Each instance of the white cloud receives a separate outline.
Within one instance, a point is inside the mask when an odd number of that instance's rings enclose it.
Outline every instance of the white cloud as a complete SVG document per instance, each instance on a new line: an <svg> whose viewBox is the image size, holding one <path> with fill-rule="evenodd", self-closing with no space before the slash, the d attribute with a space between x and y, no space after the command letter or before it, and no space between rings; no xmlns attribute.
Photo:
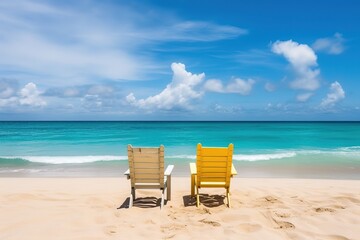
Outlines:
<svg viewBox="0 0 360 240"><path fill-rule="evenodd" d="M27 84L20 90L19 95L19 103L22 105L32 106L39 107L46 106L47 104L40 96L41 93L40 92L37 88L37 86L33 83L31 82Z"/></svg>
<svg viewBox="0 0 360 240"><path fill-rule="evenodd" d="M335 33L333 37L323 38L317 39L312 46L315 51L321 51L330 54L336 55L341 54L344 50L344 39L340 33Z"/></svg>
<svg viewBox="0 0 360 240"><path fill-rule="evenodd" d="M31 82L27 84L16 94L16 95L5 98L0 99L0 107L13 107L20 106L39 107L43 107L47 105L47 102L41 97L41 93L37 88L36 84L35 84Z"/></svg>
<svg viewBox="0 0 360 240"><path fill-rule="evenodd" d="M313 50L309 46L305 44L300 44L291 40L286 41L276 41L272 46L272 51L278 55L282 55L289 61L293 68L296 74L296 79L290 83L290 87L294 89L299 89L308 90L312 91L318 89L320 85L318 77L321 71L317 67L317 57Z"/></svg>
<svg viewBox="0 0 360 240"><path fill-rule="evenodd" d="M203 94L195 89L205 78L205 73L197 74L193 74L190 72L186 71L185 65L181 63L172 63L171 67L173 72L173 77L171 83L167 85L165 89L157 95L142 99L137 100L133 93L131 93L126 97L126 101L132 105L140 108L149 110L149 111L157 109L163 110L182 109L190 109L192 101L201 97Z"/></svg>
<svg viewBox="0 0 360 240"><path fill-rule="evenodd" d="M226 87L227 92L234 93L239 93L242 95L248 95L252 89L252 87L255 83L256 82L252 79L245 80L238 78L237 78L233 80L235 81L229 83Z"/></svg>
<svg viewBox="0 0 360 240"><path fill-rule="evenodd" d="M211 80L207 80L204 85L205 90L212 92L217 92L222 93L224 92L224 88L222 83L221 80L215 79L209 79Z"/></svg>
<svg viewBox="0 0 360 240"><path fill-rule="evenodd" d="M220 25L215 23L194 21L185 21L153 7L149 12L149 6L144 5L131 8L131 5L121 4L108 4L97 1L81 1L67 8L55 1L13 0L11 1L0 1L0 66L10 70L7 76L19 78L20 74L26 72L27 81L31 81L30 77L39 76L47 82L58 83L60 78L65 86L69 80L78 84L91 81L96 82L99 78L117 80L122 79L131 80L143 78L147 71L161 68L155 61L149 53L149 45L171 41L214 41L233 38L247 33L246 30L234 26Z"/></svg>
<svg viewBox="0 0 360 240"><path fill-rule="evenodd" d="M312 93L305 93L297 95L297 100L300 102L305 102L314 94Z"/></svg>
<svg viewBox="0 0 360 240"><path fill-rule="evenodd" d="M235 78L225 86L224 86L220 80L215 79L211 79L205 82L204 87L206 91L224 93L239 93L242 95L247 95L250 93L255 82L253 79L244 80L239 78Z"/></svg>
<svg viewBox="0 0 360 240"><path fill-rule="evenodd" d="M345 92L339 82L335 81L337 82L332 83L330 87L329 93L327 94L326 98L323 99L320 105L321 107L326 108L332 107L339 101L345 98Z"/></svg>

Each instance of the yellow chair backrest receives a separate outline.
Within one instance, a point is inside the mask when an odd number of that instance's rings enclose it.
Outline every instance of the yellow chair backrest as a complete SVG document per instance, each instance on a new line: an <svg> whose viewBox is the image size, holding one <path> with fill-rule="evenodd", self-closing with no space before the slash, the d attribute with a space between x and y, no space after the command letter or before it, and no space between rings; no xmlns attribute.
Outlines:
<svg viewBox="0 0 360 240"><path fill-rule="evenodd" d="M196 161L197 171L197 183L201 185L202 182L206 182L208 184L219 182L224 183L224 187L228 188L230 185L230 181L232 165L233 149L233 144L229 144L228 148L212 148L208 147L204 148L200 143L197 146L197 157Z"/></svg>

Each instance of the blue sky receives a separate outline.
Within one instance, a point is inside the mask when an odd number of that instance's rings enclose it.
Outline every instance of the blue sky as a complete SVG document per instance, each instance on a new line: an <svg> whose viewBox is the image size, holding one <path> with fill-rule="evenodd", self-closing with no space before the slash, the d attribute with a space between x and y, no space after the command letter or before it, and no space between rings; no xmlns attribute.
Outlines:
<svg viewBox="0 0 360 240"><path fill-rule="evenodd" d="M360 55L360 2L347 0L321 1L197 1L90 1L67 1L5 0L0 2L0 120L360 120L360 66L357 59Z"/></svg>

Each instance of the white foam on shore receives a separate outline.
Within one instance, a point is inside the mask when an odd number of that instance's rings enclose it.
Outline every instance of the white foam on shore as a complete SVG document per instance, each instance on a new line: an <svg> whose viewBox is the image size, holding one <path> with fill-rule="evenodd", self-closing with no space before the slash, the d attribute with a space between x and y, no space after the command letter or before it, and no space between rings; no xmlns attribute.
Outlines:
<svg viewBox="0 0 360 240"><path fill-rule="evenodd" d="M188 159L196 159L196 155L169 155L171 156L166 156L166 158L173 158Z"/></svg>
<svg viewBox="0 0 360 240"><path fill-rule="evenodd" d="M246 155L242 154L236 155L233 156L233 160L244 161L260 161L276 159L280 159L293 157L297 156L295 152L286 152L284 153L266 154L262 154Z"/></svg>
<svg viewBox="0 0 360 240"><path fill-rule="evenodd" d="M341 157L348 157L353 158L360 159L360 146L353 146L349 147L344 147L335 149L293 150L288 151L279 149L273 151L269 153L269 150L260 150L256 151L260 154L234 154L233 160L240 161L263 161L296 157L300 155L321 155L323 154L336 156ZM0 156L0 159L22 159L30 162L52 164L74 164L89 163L101 161L123 161L128 159L128 156L114 155L91 155L89 156ZM195 160L197 155L188 155L184 154L182 155L166 155L165 158L168 159L188 159Z"/></svg>
<svg viewBox="0 0 360 240"><path fill-rule="evenodd" d="M17 169L10 169L6 168L4 169L0 169L0 174L3 173L36 173L44 171L45 170L39 169L27 169L23 168Z"/></svg>
<svg viewBox="0 0 360 240"><path fill-rule="evenodd" d="M21 159L26 160L32 162L40 163L57 164L61 164L80 163L88 163L100 161L107 161L122 160L126 160L129 158L126 156L120 156L104 155L102 156L1 156L0 158L7 159Z"/></svg>
<svg viewBox="0 0 360 240"><path fill-rule="evenodd" d="M285 152L283 153L263 154L239 154L233 155L233 160L244 161L259 161L264 160L279 159L292 157L296 156L296 153L294 152ZM196 159L196 155L176 155L172 156L168 156L167 158L193 159Z"/></svg>

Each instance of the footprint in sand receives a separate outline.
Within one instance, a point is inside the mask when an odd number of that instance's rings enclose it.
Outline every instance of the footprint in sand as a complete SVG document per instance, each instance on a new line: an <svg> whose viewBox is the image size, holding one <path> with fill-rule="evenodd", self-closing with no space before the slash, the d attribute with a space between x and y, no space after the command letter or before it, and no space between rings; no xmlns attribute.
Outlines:
<svg viewBox="0 0 360 240"><path fill-rule="evenodd" d="M281 221L275 221L275 223L279 226L276 228L283 229L294 229L295 227L295 225L289 222Z"/></svg>
<svg viewBox="0 0 360 240"><path fill-rule="evenodd" d="M282 203L278 198L270 195L268 196L263 197L258 200L258 204L259 202L261 207L264 204L268 205L271 204L277 204Z"/></svg>
<svg viewBox="0 0 360 240"><path fill-rule="evenodd" d="M209 220L203 219L198 221L200 222L211 225L215 227L221 226L221 224L217 222Z"/></svg>
<svg viewBox="0 0 360 240"><path fill-rule="evenodd" d="M247 233L255 232L261 230L262 226L261 228L261 225L257 224L253 224L245 223L244 224L240 224L239 227L241 230Z"/></svg>
<svg viewBox="0 0 360 240"><path fill-rule="evenodd" d="M336 210L331 208L323 207L317 207L319 208L314 208L313 210L319 213L322 212L335 212Z"/></svg>
<svg viewBox="0 0 360 240"><path fill-rule="evenodd" d="M295 225L290 222L283 221L279 221L273 217L274 216L270 213L272 212L268 212L264 213L264 216L269 220L271 220L269 221L273 223L272 224L275 228L280 229L294 229L295 227Z"/></svg>
<svg viewBox="0 0 360 240"><path fill-rule="evenodd" d="M282 202L275 197L269 195L269 196L264 197L264 199L267 201L265 202L274 203L280 203Z"/></svg>
<svg viewBox="0 0 360 240"><path fill-rule="evenodd" d="M203 209L199 209L198 212L201 214L211 214L211 211L210 210L206 208L201 208Z"/></svg>
<svg viewBox="0 0 360 240"><path fill-rule="evenodd" d="M267 206L274 204L280 204L283 202L281 201L276 197L269 195L264 197L259 198L254 202L254 206L256 207L260 207Z"/></svg>
<svg viewBox="0 0 360 240"><path fill-rule="evenodd" d="M290 213L278 212L274 212L277 217L283 218L287 218L291 216Z"/></svg>

